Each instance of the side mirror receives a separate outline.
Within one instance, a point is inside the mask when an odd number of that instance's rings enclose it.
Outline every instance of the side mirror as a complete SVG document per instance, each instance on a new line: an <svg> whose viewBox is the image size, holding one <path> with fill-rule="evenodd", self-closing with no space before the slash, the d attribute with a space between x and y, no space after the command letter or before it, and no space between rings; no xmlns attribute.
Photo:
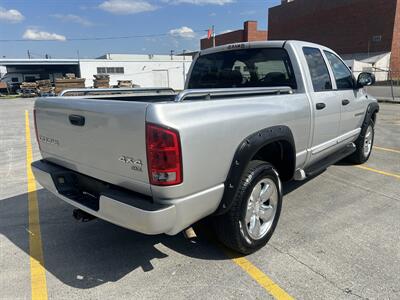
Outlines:
<svg viewBox="0 0 400 300"><path fill-rule="evenodd" d="M375 75L371 73L365 72L363 72L359 74L357 81L357 87L360 88L364 87L365 86L369 86L374 84L376 80Z"/></svg>

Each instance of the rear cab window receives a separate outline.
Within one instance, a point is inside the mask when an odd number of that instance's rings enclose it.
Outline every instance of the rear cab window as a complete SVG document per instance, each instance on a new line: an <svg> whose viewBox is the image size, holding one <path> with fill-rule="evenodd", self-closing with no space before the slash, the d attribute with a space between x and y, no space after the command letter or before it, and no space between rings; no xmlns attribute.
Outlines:
<svg viewBox="0 0 400 300"><path fill-rule="evenodd" d="M327 66L320 50L316 48L308 47L304 47L303 52L305 56L310 73L314 90L316 92L327 91L332 90L332 84L330 75Z"/></svg>
<svg viewBox="0 0 400 300"><path fill-rule="evenodd" d="M296 80L290 59L285 49L279 48L256 48L252 49L242 49L206 54L199 57L196 61L193 67L188 85L188 89L236 88L255 87L269 87L288 86L293 89L297 88Z"/></svg>

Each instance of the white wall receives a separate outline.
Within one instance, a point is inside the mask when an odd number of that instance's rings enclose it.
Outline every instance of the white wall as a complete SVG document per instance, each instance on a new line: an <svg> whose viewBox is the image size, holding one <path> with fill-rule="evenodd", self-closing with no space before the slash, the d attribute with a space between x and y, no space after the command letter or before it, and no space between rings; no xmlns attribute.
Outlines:
<svg viewBox="0 0 400 300"><path fill-rule="evenodd" d="M2 66L0 66L0 78L4 76L7 70L6 71L6 67Z"/></svg>
<svg viewBox="0 0 400 300"><path fill-rule="evenodd" d="M110 85L116 85L118 80L132 80L133 84L137 84L143 87L170 87L177 90L184 90L184 79L190 67L192 61L191 57L186 56L184 61L182 56L173 56L172 61L170 56L156 56L152 58L148 56L136 57L136 59L128 60L123 60L91 59L84 59L80 61L81 77L86 79L85 84L87 88L93 86L93 75L97 74L97 67L124 67L124 74L110 74Z"/></svg>

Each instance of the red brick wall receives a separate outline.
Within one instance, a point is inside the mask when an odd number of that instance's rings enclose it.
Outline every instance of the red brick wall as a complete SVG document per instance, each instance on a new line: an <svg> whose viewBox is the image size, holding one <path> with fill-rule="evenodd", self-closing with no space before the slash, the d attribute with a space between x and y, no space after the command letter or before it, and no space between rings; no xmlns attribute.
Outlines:
<svg viewBox="0 0 400 300"><path fill-rule="evenodd" d="M342 54L353 53L358 53L375 52L391 51L394 24L397 0L295 0L292 2L274 7L269 9L269 19L268 34L270 40L277 40L296 39L314 42L325 45L333 49ZM382 35L382 40L379 42L373 42L371 37Z"/></svg>
<svg viewBox="0 0 400 300"><path fill-rule="evenodd" d="M392 77L399 78L400 78L400 0L397 0L397 6L395 22L393 37L392 46L391 63L391 67L394 72Z"/></svg>
<svg viewBox="0 0 400 300"><path fill-rule="evenodd" d="M218 35L216 35L215 40L215 42L216 46L233 43L238 42L242 42L244 41L243 34L243 30L236 30L238 31L234 31ZM204 49L212 47L212 38L209 39L205 38L206 39L201 39L200 44L201 42L201 49Z"/></svg>
<svg viewBox="0 0 400 300"><path fill-rule="evenodd" d="M246 21L244 24L244 29L234 31L218 35L217 34L215 38L215 42L216 46L234 43L252 41L258 41L267 40L268 35L268 31L258 30L256 21ZM204 49L212 47L212 38L209 39L205 38L200 40L200 45L201 49Z"/></svg>

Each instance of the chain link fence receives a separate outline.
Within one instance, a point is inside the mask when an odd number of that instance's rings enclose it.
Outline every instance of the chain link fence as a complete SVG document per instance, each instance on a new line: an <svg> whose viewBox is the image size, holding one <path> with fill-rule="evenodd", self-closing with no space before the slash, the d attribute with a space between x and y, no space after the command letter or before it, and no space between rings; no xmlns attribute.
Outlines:
<svg viewBox="0 0 400 300"><path fill-rule="evenodd" d="M377 78L377 82L372 86L366 88L367 92L379 100L384 101L396 102L400 103L400 70L391 71L377 70L373 70L373 72ZM355 73L362 72L364 71L353 71Z"/></svg>

